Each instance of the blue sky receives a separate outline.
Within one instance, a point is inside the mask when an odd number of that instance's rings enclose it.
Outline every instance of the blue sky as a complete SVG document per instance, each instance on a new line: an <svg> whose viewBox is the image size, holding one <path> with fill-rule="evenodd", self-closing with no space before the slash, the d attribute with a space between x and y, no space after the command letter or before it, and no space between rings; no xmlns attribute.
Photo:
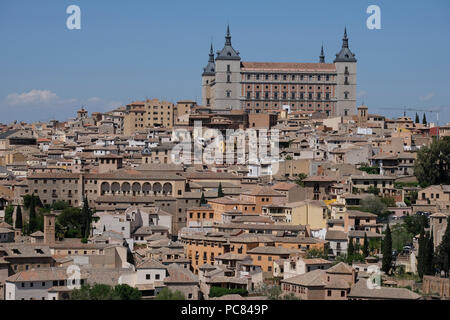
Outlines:
<svg viewBox="0 0 450 320"><path fill-rule="evenodd" d="M340 48L344 25L348 30L351 49L358 59L358 103L365 102L371 113L380 113L395 117L402 115L402 111L393 108L441 109L440 123L450 122L450 41L450 0L425 1L327 0L318 1L288 0L205 1L201 0L167 1L39 0L0 0L0 122L7 123L12 120L45 121L54 118L62 120L72 117L81 104L87 105L89 111L105 111L130 101L154 97L175 102L181 99L193 99L201 102L201 69L206 65L211 39L216 51L223 46L226 24L230 24L233 45L245 61L317 62L323 41L327 62L331 62ZM81 30L67 30L66 25L66 8L73 3L81 7ZM382 30L370 30L366 28L367 7L373 4L380 6ZM428 121L435 120L435 115L427 114Z"/></svg>

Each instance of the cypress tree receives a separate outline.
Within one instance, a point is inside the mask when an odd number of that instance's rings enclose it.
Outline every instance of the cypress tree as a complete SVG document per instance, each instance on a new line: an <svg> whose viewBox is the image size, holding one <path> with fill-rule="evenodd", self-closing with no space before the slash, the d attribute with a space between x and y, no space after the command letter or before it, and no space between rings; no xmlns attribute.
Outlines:
<svg viewBox="0 0 450 320"><path fill-rule="evenodd" d="M224 195L221 182L219 183L218 192L218 197L221 198L219 197L224 197Z"/></svg>
<svg viewBox="0 0 450 320"><path fill-rule="evenodd" d="M85 226L84 234L84 238L89 238L90 234L90 230L92 218L92 212L89 207L88 202L87 196L86 195L83 202L83 206L82 215L84 219L85 223L84 228Z"/></svg>
<svg viewBox="0 0 450 320"><path fill-rule="evenodd" d="M200 205L203 205L207 203L206 199L205 198L203 191L201 197L200 201Z"/></svg>
<svg viewBox="0 0 450 320"><path fill-rule="evenodd" d="M417 266L417 270L420 278L423 278L425 267L426 246L427 242L425 237L425 233L423 225L422 227L418 243L419 243L418 256L417 260L418 260Z"/></svg>
<svg viewBox="0 0 450 320"><path fill-rule="evenodd" d="M450 253L450 217L448 217L447 220L447 227L441 242L437 249L437 261L439 266L441 270L445 272L445 276L448 277L449 273Z"/></svg>
<svg viewBox="0 0 450 320"><path fill-rule="evenodd" d="M416 111L415 122L416 124L420 123L420 121L418 113Z"/></svg>
<svg viewBox="0 0 450 320"><path fill-rule="evenodd" d="M368 257L369 255L369 244L366 232L364 235L363 249L363 253L364 257Z"/></svg>
<svg viewBox="0 0 450 320"><path fill-rule="evenodd" d="M424 112L423 117L422 124L425 125L427 125L427 122L426 115Z"/></svg>
<svg viewBox="0 0 450 320"><path fill-rule="evenodd" d="M434 275L434 251L433 238L433 234L432 232L429 234L427 234L426 253L425 259L424 260L425 264L424 271L424 275Z"/></svg>
<svg viewBox="0 0 450 320"><path fill-rule="evenodd" d="M383 253L382 264L382 269L387 275L391 269L392 265L392 237L390 228L388 223L386 230L385 236L383 242L383 250L382 255Z"/></svg>
<svg viewBox="0 0 450 320"><path fill-rule="evenodd" d="M36 214L36 210L35 206L36 202L34 194L31 197L30 202L29 213L29 232L30 234L36 231L37 227Z"/></svg>
<svg viewBox="0 0 450 320"><path fill-rule="evenodd" d="M353 256L355 251L353 240L352 238L349 238L347 249L347 255L349 258Z"/></svg>
<svg viewBox="0 0 450 320"><path fill-rule="evenodd" d="M22 213L20 205L18 205L17 208L16 213L15 228L18 229L22 229L23 225L22 217Z"/></svg>

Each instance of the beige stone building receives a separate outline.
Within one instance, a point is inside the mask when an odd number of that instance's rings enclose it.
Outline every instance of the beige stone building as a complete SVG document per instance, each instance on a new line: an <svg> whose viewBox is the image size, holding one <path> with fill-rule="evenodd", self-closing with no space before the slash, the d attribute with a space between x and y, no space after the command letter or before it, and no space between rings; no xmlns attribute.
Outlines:
<svg viewBox="0 0 450 320"><path fill-rule="evenodd" d="M146 128L160 127L169 128L173 128L174 118L174 113L175 105L166 101L161 101L157 99L147 100L143 102L134 102L126 106L126 112L124 116L124 135L128 136L133 135L138 132L142 131Z"/></svg>

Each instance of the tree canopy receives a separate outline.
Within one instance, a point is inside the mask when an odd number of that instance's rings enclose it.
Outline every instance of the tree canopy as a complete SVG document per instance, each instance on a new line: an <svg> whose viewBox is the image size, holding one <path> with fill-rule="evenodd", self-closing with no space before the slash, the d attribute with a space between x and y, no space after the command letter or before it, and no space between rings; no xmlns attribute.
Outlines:
<svg viewBox="0 0 450 320"><path fill-rule="evenodd" d="M73 289L71 296L71 300L141 300L141 292L137 289L125 284L121 284L114 287L104 284L95 284L94 286L88 285L84 285L79 289Z"/></svg>
<svg viewBox="0 0 450 320"><path fill-rule="evenodd" d="M450 137L445 137L441 140L435 139L429 147L424 147L419 150L415 164L414 173L420 184L424 187L431 185L442 184L450 184L450 177L449 173L450 165Z"/></svg>
<svg viewBox="0 0 450 320"><path fill-rule="evenodd" d="M185 296L184 295L181 291L177 290L174 292L169 289L166 287L160 291L156 297L156 300L185 300Z"/></svg>

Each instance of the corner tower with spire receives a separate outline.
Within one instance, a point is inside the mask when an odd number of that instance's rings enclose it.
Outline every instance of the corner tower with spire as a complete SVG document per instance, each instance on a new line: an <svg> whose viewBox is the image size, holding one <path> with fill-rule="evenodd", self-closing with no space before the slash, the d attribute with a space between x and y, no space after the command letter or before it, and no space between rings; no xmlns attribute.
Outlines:
<svg viewBox="0 0 450 320"><path fill-rule="evenodd" d="M241 104L241 59L238 51L233 48L231 40L231 35L229 26L227 26L224 48L217 52L216 63L215 90L215 102L214 109L221 111L238 110L242 109Z"/></svg>
<svg viewBox="0 0 450 320"><path fill-rule="evenodd" d="M206 66L203 70L202 77L202 105L209 107L214 105L214 99L212 83L214 82L216 73L216 67L215 63L213 47L212 42L211 44L208 62Z"/></svg>
<svg viewBox="0 0 450 320"><path fill-rule="evenodd" d="M336 115L345 116L356 115L356 101L357 71L357 60L354 53L349 48L349 41L346 28L345 26L344 35L342 42L342 47L339 53L337 53L334 62L336 69L337 76L336 83L336 109L335 111Z"/></svg>

